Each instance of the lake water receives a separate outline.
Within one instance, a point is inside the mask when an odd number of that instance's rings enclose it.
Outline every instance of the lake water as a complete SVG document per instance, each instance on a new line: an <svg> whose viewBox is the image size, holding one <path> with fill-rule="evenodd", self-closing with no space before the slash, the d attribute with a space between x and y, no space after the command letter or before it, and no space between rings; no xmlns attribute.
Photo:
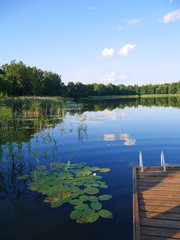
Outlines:
<svg viewBox="0 0 180 240"><path fill-rule="evenodd" d="M58 239L67 240L76 239L80 240L105 239L132 239L132 167L138 165L139 152L142 151L144 166L160 166L160 152L164 151L166 164L180 164L180 99L174 98L159 98L137 100L130 99L124 100L89 101L74 103L67 103L61 107L60 111L45 117L37 115L30 116L18 115L15 123L7 126L1 126L0 165L0 227L1 239ZM100 189L100 193L113 195L110 200L101 202L104 208L113 213L113 218L101 218L92 223L80 224L70 218L73 207L68 202L57 208L51 208L49 203L44 202L46 195L27 189L31 179L21 180L17 177L29 173L39 165L47 165L51 162L67 162L71 154L71 164L86 162L89 167L110 168L111 172L100 173L108 187Z"/></svg>

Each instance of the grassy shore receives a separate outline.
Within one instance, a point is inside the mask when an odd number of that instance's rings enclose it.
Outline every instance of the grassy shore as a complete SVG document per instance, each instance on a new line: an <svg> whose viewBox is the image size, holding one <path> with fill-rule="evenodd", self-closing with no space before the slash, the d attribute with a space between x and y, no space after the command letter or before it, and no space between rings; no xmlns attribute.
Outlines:
<svg viewBox="0 0 180 240"><path fill-rule="evenodd" d="M118 95L102 96L90 96L86 99L93 100L99 100L114 99L118 99L133 98L155 98L159 97L157 98L162 97L180 97L180 94L148 94L144 95Z"/></svg>
<svg viewBox="0 0 180 240"><path fill-rule="evenodd" d="M180 94L147 94L145 95L118 95L100 96L90 96L86 98L82 98L80 99L98 100L115 99L137 98L152 98L169 97L180 97ZM75 100L72 98L68 98L59 96L49 97L31 96L23 96L19 97L12 97L0 98L0 100L1 102L9 100L24 101L22 100L30 101L34 100L49 101L47 100L57 102L61 101L68 102L66 101L71 101Z"/></svg>
<svg viewBox="0 0 180 240"><path fill-rule="evenodd" d="M64 100L65 101L71 101L74 99L72 98L69 97L69 98L58 96L44 96L46 97L40 96L20 96L18 97L8 97L0 98L1 100L5 99L5 100L9 99L10 100L18 100L22 101L23 100L45 100L56 101L60 101Z"/></svg>
<svg viewBox="0 0 180 240"><path fill-rule="evenodd" d="M130 98L139 98L139 95L111 95L107 96L90 96L87 98L84 99L94 100L98 100L111 99L115 99Z"/></svg>
<svg viewBox="0 0 180 240"><path fill-rule="evenodd" d="M146 95L140 95L141 98L150 98L165 97L180 97L180 94L148 94Z"/></svg>

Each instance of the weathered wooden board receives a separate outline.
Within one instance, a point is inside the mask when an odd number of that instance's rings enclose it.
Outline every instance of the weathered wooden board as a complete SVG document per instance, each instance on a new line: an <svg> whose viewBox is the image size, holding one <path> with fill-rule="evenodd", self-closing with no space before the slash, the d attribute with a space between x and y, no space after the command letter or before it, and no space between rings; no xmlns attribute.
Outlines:
<svg viewBox="0 0 180 240"><path fill-rule="evenodd" d="M140 218L147 218L160 219L175 220L176 220L180 221L180 214L176 213L166 213L160 214L156 212L145 212L141 211L140 214Z"/></svg>
<svg viewBox="0 0 180 240"><path fill-rule="evenodd" d="M145 167L143 173L140 172L140 168L133 168L133 184L134 188L133 197L133 208L136 207L133 211L133 221L137 220L137 216L134 215L138 214L139 224L139 239L134 233L133 238L134 240L138 239L145 240L161 240L180 239L180 166L167 166L167 172L163 172L161 167ZM136 186L134 185L136 182ZM133 230L135 231L135 227ZM135 200L134 195L136 198Z"/></svg>
<svg viewBox="0 0 180 240"><path fill-rule="evenodd" d="M137 187L137 183L136 168L133 168L133 239L136 240L140 240L140 227L139 214L138 197Z"/></svg>

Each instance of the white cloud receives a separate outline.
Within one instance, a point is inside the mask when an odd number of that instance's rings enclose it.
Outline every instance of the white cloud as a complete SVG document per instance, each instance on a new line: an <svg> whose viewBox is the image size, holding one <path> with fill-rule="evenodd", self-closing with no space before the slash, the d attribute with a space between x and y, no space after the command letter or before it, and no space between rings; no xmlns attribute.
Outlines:
<svg viewBox="0 0 180 240"><path fill-rule="evenodd" d="M129 75L124 73L120 74L120 79L124 80L125 79L129 78Z"/></svg>
<svg viewBox="0 0 180 240"><path fill-rule="evenodd" d="M91 10L97 10L98 8L97 7L89 6L88 9Z"/></svg>
<svg viewBox="0 0 180 240"><path fill-rule="evenodd" d="M126 44L126 45L122 47L119 53L120 56L127 56L132 49L136 47L136 45L134 44Z"/></svg>
<svg viewBox="0 0 180 240"><path fill-rule="evenodd" d="M128 20L124 21L131 25L134 25L140 22L142 20L140 19L133 19L132 20Z"/></svg>
<svg viewBox="0 0 180 240"><path fill-rule="evenodd" d="M113 48L107 49L109 48L105 48L102 52L101 56L104 57L113 57L114 55L114 49Z"/></svg>
<svg viewBox="0 0 180 240"><path fill-rule="evenodd" d="M129 78L129 75L125 73L119 73L113 72L111 73L106 75L98 81L104 84L108 84L110 83L117 84L123 80Z"/></svg>
<svg viewBox="0 0 180 240"><path fill-rule="evenodd" d="M172 3L173 1L174 0L169 0L169 3Z"/></svg>
<svg viewBox="0 0 180 240"><path fill-rule="evenodd" d="M115 81L116 79L116 74L117 73L113 72L110 74L105 75L101 80L100 78L100 82L104 83L105 84L111 83Z"/></svg>
<svg viewBox="0 0 180 240"><path fill-rule="evenodd" d="M168 15L165 15L161 21L162 22L166 23L180 20L180 9L176 10L167 14Z"/></svg>

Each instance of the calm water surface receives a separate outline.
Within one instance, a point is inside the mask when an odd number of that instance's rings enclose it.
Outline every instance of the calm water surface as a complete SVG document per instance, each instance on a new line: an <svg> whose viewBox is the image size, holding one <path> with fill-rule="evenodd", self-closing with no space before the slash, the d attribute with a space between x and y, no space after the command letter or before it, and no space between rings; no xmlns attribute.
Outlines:
<svg viewBox="0 0 180 240"><path fill-rule="evenodd" d="M160 151L164 151L165 159L167 164L180 164L180 111L177 99L171 100L171 103L168 99L156 100L145 100L143 104L134 100L129 100L124 102L111 100L98 102L82 102L77 105L70 106L60 115L54 115L48 116L48 119L53 120L50 125L36 128L38 124L33 124L40 117L27 117L22 120L18 127L8 126L8 129L2 127L1 133L0 191L0 225L1 239L60 239L64 240L79 239L104 239L132 239L132 167L138 165L138 159L139 151L142 151L145 166L160 165ZM104 194L111 194L113 197L109 201L103 202L103 208L110 210L113 214L113 219L106 219L100 218L97 222L85 224L78 224L69 217L73 207L69 204L65 204L61 207L52 209L49 204L42 202L46 196L27 189L26 181L18 180L17 177L23 174L27 174L36 168L37 163L32 152L28 151L29 145L37 155L41 165L45 165L51 160L56 161L67 162L71 153L75 153L71 159L71 163L77 163L86 162L88 166L94 166L111 169L111 171L103 175L103 180L108 184L109 188L100 190ZM17 159L21 154L21 160ZM47 158L44 156L47 151Z"/></svg>

